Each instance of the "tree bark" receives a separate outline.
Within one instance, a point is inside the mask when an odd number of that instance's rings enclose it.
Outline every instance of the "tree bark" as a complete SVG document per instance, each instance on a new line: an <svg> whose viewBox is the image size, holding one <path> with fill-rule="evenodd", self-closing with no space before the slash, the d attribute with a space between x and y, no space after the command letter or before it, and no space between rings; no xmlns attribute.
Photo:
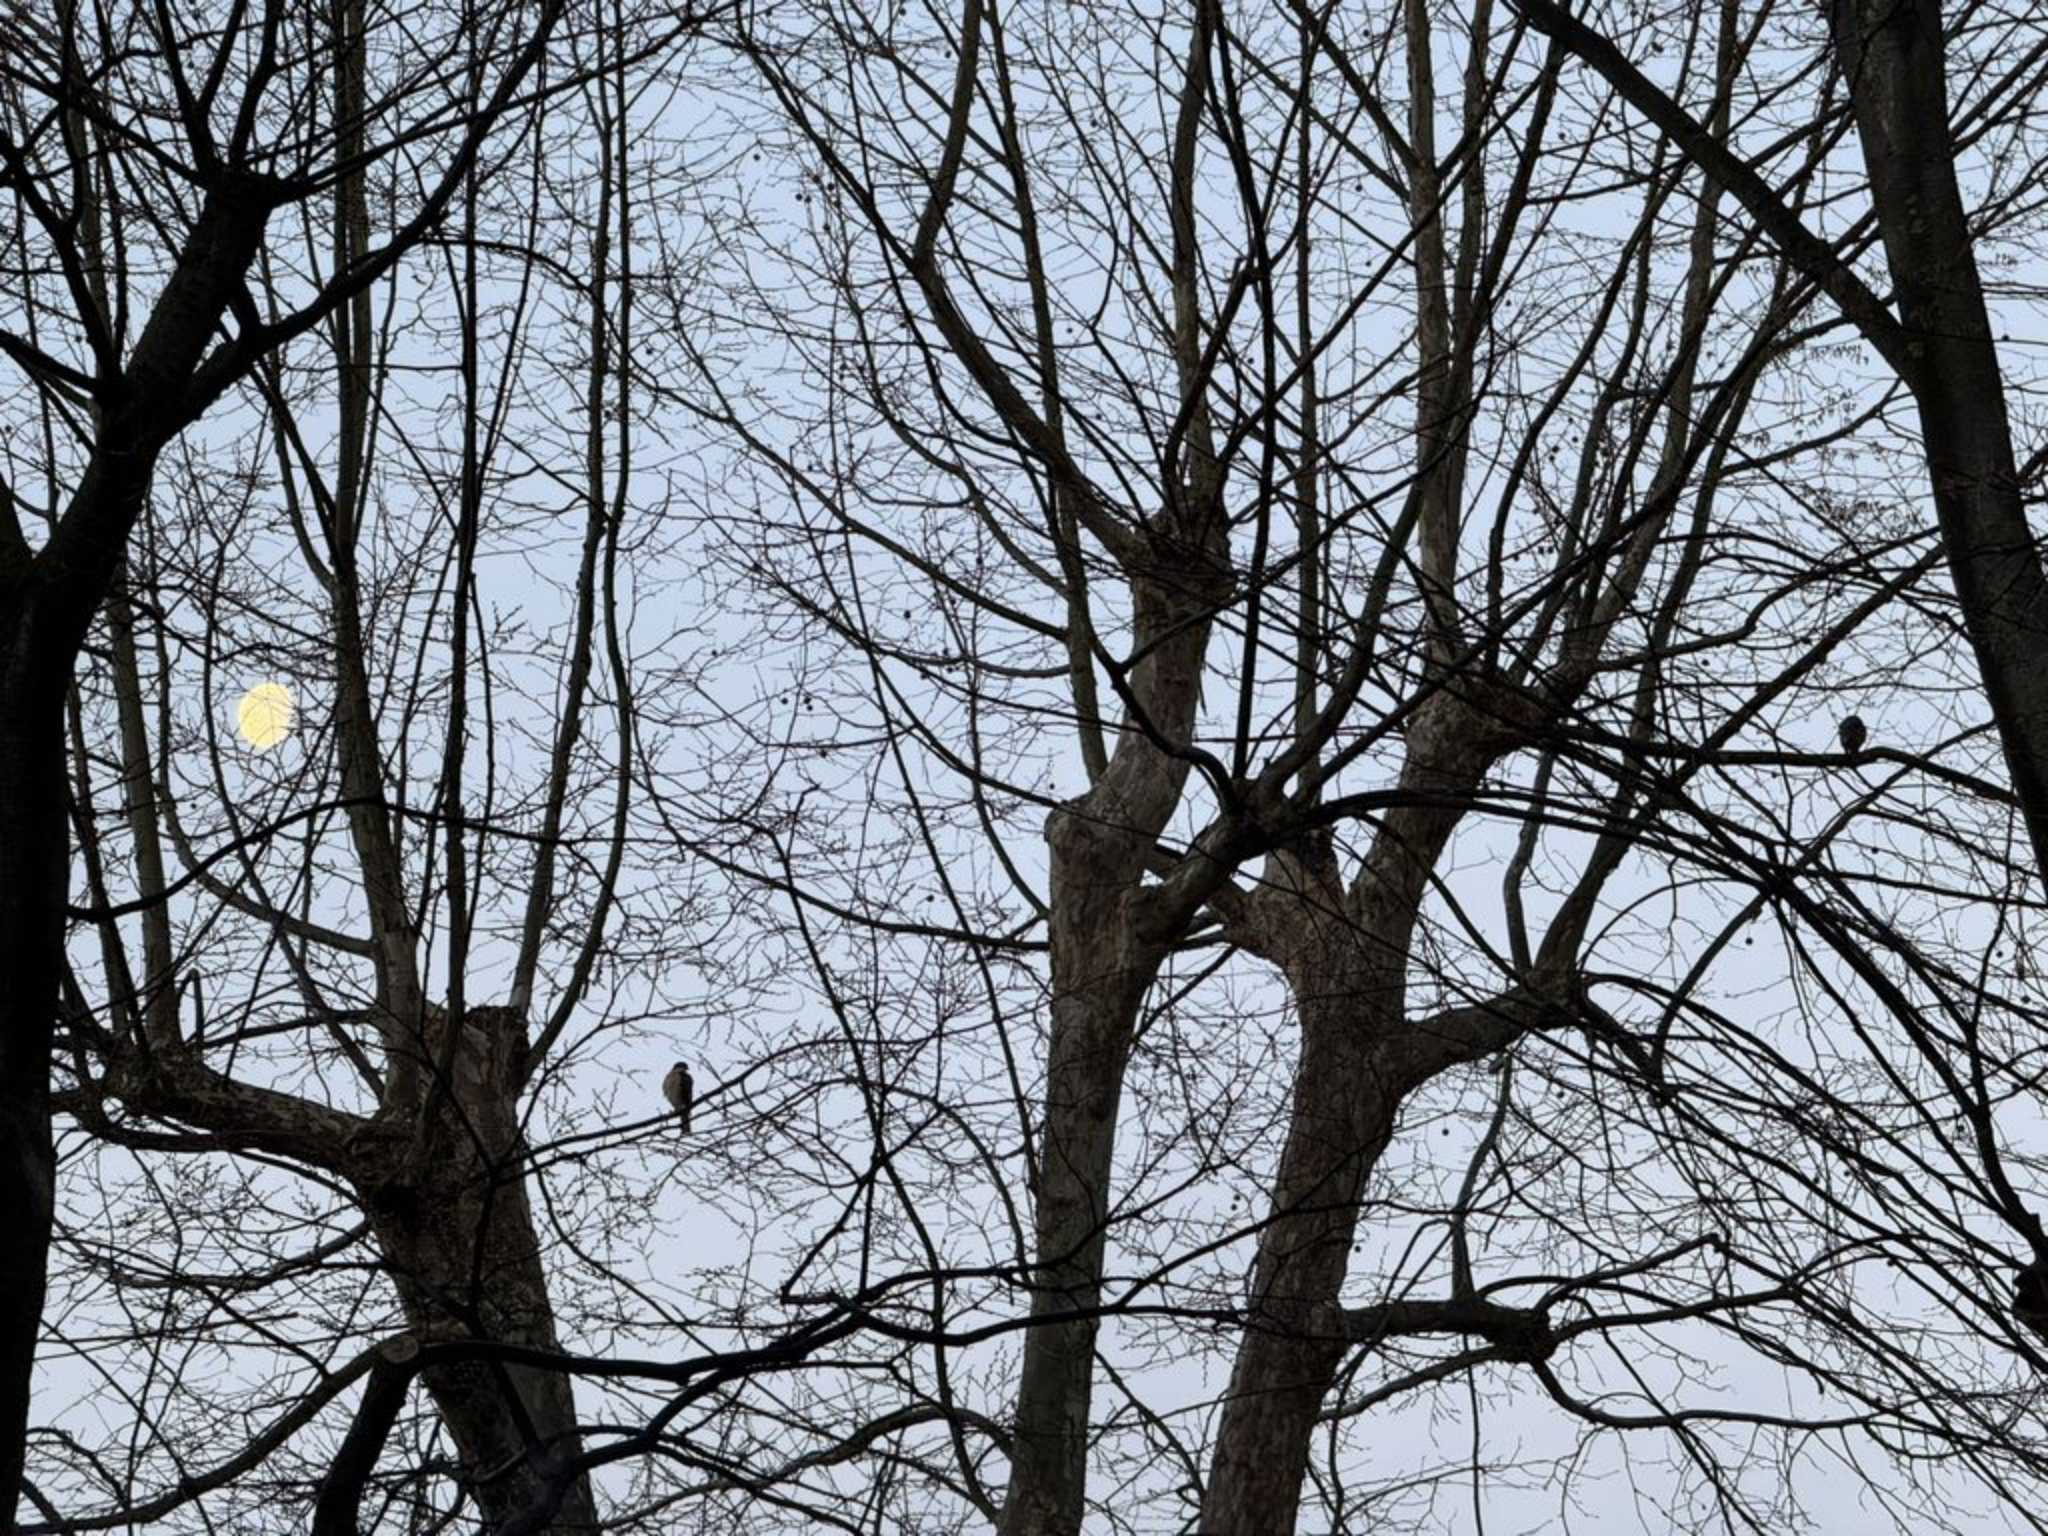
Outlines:
<svg viewBox="0 0 2048 1536"><path fill-rule="evenodd" d="M1190 765L1158 748L1147 731L1127 721L1107 770L1089 792L1049 822L1052 1002L1042 1136L1036 1168L1033 1321L1096 1307L1100 1303L1115 1135L1128 1052L1143 999L1169 947L1149 930L1142 880L1157 837L1179 800ZM1075 1536L1084 1519L1090 1403L1097 1321L1083 1317L1031 1327L1026 1336L1014 1420L1010 1481L999 1529L1002 1536ZM1187 742L1192 729L1209 626L1206 615L1187 616L1182 602L1141 601L1142 634L1173 634L1134 670L1134 690L1151 707L1147 724L1171 741Z"/></svg>
<svg viewBox="0 0 2048 1536"><path fill-rule="evenodd" d="M2048 881L2048 582L2022 503L1998 358L1956 171L1947 97L1943 22L1939 0L1836 0L1830 20L1856 123L1904 334L1905 375L1918 409L1936 512L1963 615L2042 877Z"/></svg>
<svg viewBox="0 0 2048 1536"><path fill-rule="evenodd" d="M1174 142L1172 173L1174 348L1186 432L1162 465L1166 508L1152 531L1111 541L1132 594L1136 664L1129 668L1124 715L1113 751L1086 794L1050 818L1049 942L1053 998L1042 1137L1036 1171L1034 1291L1016 1402L1010 1473L998 1536L1078 1536L1084 1517L1096 1318L1051 1319L1100 1305L1115 1135L1125 1068L1142 1000L1177 935L1157 918L1142 882L1196 760L1193 741L1210 630L1234 583L1221 500L1223 481L1206 394L1209 383L1201 336L1194 186L1195 145L1216 9L1203 3L1193 27ZM954 313L927 267L927 286L941 315ZM1092 707L1092 689L1077 690L1076 710Z"/></svg>
<svg viewBox="0 0 2048 1536"><path fill-rule="evenodd" d="M1396 809L1386 817L1348 891L1340 885L1334 862L1313 866L1290 857L1252 897L1245 938L1282 967L1295 998L1302 1044L1286 1141L1254 1265L1248 1316L1225 1399L1198 1528L1208 1536L1294 1529L1314 1423L1347 1345L1338 1330L1316 1326L1318 1316L1339 1302L1366 1182L1390 1140L1402 1099L1430 1070L1418 1066L1406 1014L1407 953L1431 871L1463 812L1442 802ZM1452 798L1473 787L1488 760L1486 725L1467 702L1446 691L1426 706L1412 728L1402 787Z"/></svg>
<svg viewBox="0 0 2048 1536"><path fill-rule="evenodd" d="M22 605L8 602L0 609L0 776L0 952L7 957L0 995L0 1208L7 1210L8 1236L0 1245L0 1500L0 1515L10 1522L23 1474L35 1351L42 1310L54 1205L54 1166L49 1083L53 1023L58 1008L69 846L64 819L48 808L66 804L61 690L23 668Z"/></svg>
<svg viewBox="0 0 2048 1536"><path fill-rule="evenodd" d="M1252 1530L1293 1532L1316 1419L1347 1346L1340 1334L1317 1326L1318 1308L1337 1303L1344 1280L1365 1184L1391 1137L1401 1091L1389 1076L1380 1027L1399 979L1383 963L1361 967L1358 941L1340 941L1335 967L1323 985L1357 986L1357 994L1298 992L1303 1040L1286 1145L1256 1257L1248 1313L1224 1402L1198 1527L1205 1536L1228 1536Z"/></svg>
<svg viewBox="0 0 2048 1536"><path fill-rule="evenodd" d="M1100 1303L1114 1138L1133 1021L1162 955L1133 944L1131 914L1139 871L1075 810L1058 815L1052 824L1051 939L1054 994L1035 1216L1036 1269L1031 1312L1034 1321ZM1096 1321L1088 1317L1035 1327L1027 1334L1017 1399L1009 1489L1001 1529L1005 1536L1041 1536L1078 1532L1082 1524Z"/></svg>
<svg viewBox="0 0 2048 1536"><path fill-rule="evenodd" d="M524 1019L510 1008L470 1007L448 1056L451 1069L424 1136L375 1170L356 1170L356 1179L412 1333L424 1343L477 1338L555 1352L560 1346L534 1217L526 1192L525 1142L517 1118L518 1075L528 1044ZM494 1530L548 1498L550 1477L581 1450L571 1385L565 1374L526 1367L467 1363L429 1367L421 1378L459 1452L467 1486ZM578 1475L545 1531L581 1536L598 1528L589 1478ZM447 1045L448 1016L430 1007L423 1046L436 1060Z"/></svg>
<svg viewBox="0 0 2048 1536"><path fill-rule="evenodd" d="M536 1219L527 1195L526 1144L519 1120L520 1069L529 1045L524 1015L509 1007L469 1007L452 1042L446 1012L431 1004L410 1047L437 1091L403 1111L365 1119L214 1071L186 1041L161 1042L146 1051L115 1042L108 1077L73 1106L91 1132L117 1142L132 1128L106 1119L99 1096L119 1098L138 1116L192 1127L214 1148L252 1152L317 1168L349 1183L357 1193L413 1338L425 1343L480 1340L560 1352ZM493 1529L523 1515L522 1529L582 1536L596 1529L595 1501L587 1475L564 1476L581 1447L569 1378L529 1367L466 1363L428 1367L420 1376L455 1444L467 1488Z"/></svg>

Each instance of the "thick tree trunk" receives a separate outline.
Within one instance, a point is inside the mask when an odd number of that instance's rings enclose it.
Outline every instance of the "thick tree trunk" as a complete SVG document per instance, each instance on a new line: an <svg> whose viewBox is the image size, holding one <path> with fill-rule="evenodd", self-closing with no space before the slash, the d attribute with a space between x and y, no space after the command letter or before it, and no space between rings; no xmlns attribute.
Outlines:
<svg viewBox="0 0 2048 1536"><path fill-rule="evenodd" d="M1255 1266L1248 1320L1234 1363L1198 1527L1207 1536L1230 1536L1247 1531L1292 1532L1316 1419L1347 1346L1338 1330L1318 1324L1319 1310L1338 1303L1365 1184L1391 1136L1401 1095L1388 1076L1379 1046L1387 985L1399 977L1359 975L1355 968L1339 968L1336 976L1359 976L1360 996L1301 997L1303 1043L1289 1132Z"/></svg>
<svg viewBox="0 0 2048 1536"><path fill-rule="evenodd" d="M1016 1400L1009 1483L998 1527L1000 1536L1078 1536L1084 1518L1093 1362L1097 1320L1041 1321L1100 1304L1116 1125L1129 1049L1143 999L1169 947L1153 929L1142 880L1159 835L1178 805L1191 764L1185 754L1160 751L1159 741L1186 743L1191 738L1214 603L1228 580L1214 531L1208 545L1172 551L1169 582L1152 575L1134 582L1142 659L1132 671L1131 688L1147 714L1145 726L1126 719L1107 768L1087 794L1050 817L1049 943L1053 991L1043 1124L1035 1171L1035 1287ZM1185 516L1198 524L1208 500L1197 496Z"/></svg>
<svg viewBox="0 0 2048 1536"><path fill-rule="evenodd" d="M1402 1099L1419 1079L1405 1010L1408 951L1429 874L1463 813L1449 804L1397 809L1384 822L1350 891L1340 888L1334 865L1311 869L1292 861L1255 896L1249 920L1256 948L1280 962L1294 995L1301 1028L1301 1051L1287 1136L1255 1262L1247 1323L1233 1367L1198 1525L1205 1536L1293 1531L1317 1415L1346 1348L1340 1329L1317 1322L1340 1302L1366 1181L1389 1142ZM1457 795L1476 784L1498 724L1446 693L1426 708L1412 729L1404 786L1436 795Z"/></svg>
<svg viewBox="0 0 2048 1536"><path fill-rule="evenodd" d="M509 1008L468 1008L460 1038L445 1057L450 1068L434 1101L427 1137L384 1182L364 1177L362 1193L412 1331L425 1341L483 1338L547 1350L560 1348L537 1231L525 1189L524 1142L518 1126L516 1074L528 1045L523 1020ZM549 1480L581 1447L570 1380L559 1372L475 1364L429 1369L422 1380L457 1448L470 1490L492 1530L549 1498ZM547 1530L580 1536L598 1527L588 1478L573 1478ZM429 1010L427 1051L445 1050L446 1015Z"/></svg>
<svg viewBox="0 0 2048 1536"><path fill-rule="evenodd" d="M62 744L61 689L21 676L18 612L0 611L0 747L0 1150L0 1203L9 1227L0 1248L0 1498L0 1528L10 1528L23 1471L35 1351L43 1305L55 1192L49 1080L53 1026L58 1007L68 864Z"/></svg>
<svg viewBox="0 0 2048 1536"><path fill-rule="evenodd" d="M1103 848L1101 830L1068 812L1053 821L1052 940L1055 987L1035 1216L1038 1267L1015 1414L1010 1489L1000 1526L1004 1536L1073 1536L1083 1521L1092 1377L1097 1323L1092 1317L1039 1325L1039 1320L1100 1304L1115 1130L1133 1022L1160 957L1134 949L1130 908L1138 885L1127 852Z"/></svg>
<svg viewBox="0 0 2048 1536"><path fill-rule="evenodd" d="M1831 22L1850 95L1905 338L1905 376L1917 402L1938 520L1963 615L2041 873L2048 880L2048 584L2021 499L2000 368L1956 171L1948 111L1943 23L1938 0L1836 0Z"/></svg>

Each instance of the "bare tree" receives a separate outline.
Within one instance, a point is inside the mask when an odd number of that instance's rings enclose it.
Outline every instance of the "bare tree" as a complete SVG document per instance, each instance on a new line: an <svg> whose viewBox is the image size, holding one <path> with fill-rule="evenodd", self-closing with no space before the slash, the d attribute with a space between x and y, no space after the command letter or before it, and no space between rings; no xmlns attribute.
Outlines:
<svg viewBox="0 0 2048 1536"><path fill-rule="evenodd" d="M2048 39L2033 16L1984 19L1971 6L1946 16L1939 0L1900 4L1841 0L1827 8L1824 67L1839 80L1861 151L1862 178L1851 218L1834 215L1841 228L1817 231L1759 167L1742 162L1647 77L1615 42L1549 0L1514 0L1518 12L1599 76L1733 199L1790 264L1829 299L1913 400L1927 480L1961 619L2040 880L2048 881L2048 700L2041 692L2048 661L2048 574L2027 518L2048 453L2036 450L2022 467L2015 449L2011 396L1979 254L2009 265L2033 237L2034 208L2047 167L2026 126L2048 72ZM1991 1048L1973 1023L1956 1039L1922 1027L1918 1004L1899 991L1880 992L1884 1005L1910 1032L1917 1050L1941 1075L1951 1110L1968 1118L1980 1200L2028 1250L2023 1276L2048 1274L2048 1230L2007 1171L1995 1114L2012 1058ZM2040 284L2024 274L1999 288L2003 302L2038 307ZM1872 229L1882 249L1889 289L1868 273Z"/></svg>
<svg viewBox="0 0 2048 1536"><path fill-rule="evenodd" d="M445 829L457 957L445 1005L429 1001L366 671L376 620L364 611L359 532L373 499L376 373L393 361L373 322L372 290L397 294L409 255L446 249L478 304L478 183L543 142L547 102L583 81L617 96L626 49L656 46L688 20L593 21L567 50L554 41L563 6L377 9L355 0L323 10L75 7L9 18L4 180L13 257L3 349L22 377L0 527L5 736L0 746L0 942L15 962L4 1005L7 1201L19 1224L8 1246L0 1507L15 1506L52 1208L51 1047L58 1017L75 1066L63 1106L105 1133L163 1146L106 1105L202 1131L200 1143L321 1166L361 1191L420 1327L548 1342L545 1282L517 1166L516 1094L561 1033L571 1003L530 1043L523 1024L539 942L530 938L512 1006L469 1008L460 981L468 930L463 753L471 731L457 667L434 824ZM192 852L169 781L184 739L150 728L141 635L154 633L160 728L169 721L173 643L158 626L167 573L231 561L232 543L123 566L132 530L147 520L159 540L203 531L150 513L161 460L183 442L186 501L280 486L325 597L337 683L338 795L363 871L368 933L337 930L304 890L276 902L216 868L277 832L258 823L178 874L169 851ZM297 977L325 1029L376 1096L363 1112L233 1075L240 1030L213 1040L169 898L195 881L267 928L287 953L331 946L376 974L366 997L338 1010L308 966ZM560 1374L513 1371L520 1398L501 1391L503 1374L473 1365L428 1372L457 1444L486 1481L485 1507L518 1507L519 1461L567 1435L574 1416ZM472 327L461 368L471 413L455 525L454 655L469 655L484 392ZM121 862L94 817L99 740L66 690L102 602ZM217 476L181 435L230 395L260 402L268 448ZM64 931L74 825L106 980L104 1016L67 970ZM577 726L565 725L542 844L557 840ZM302 358L324 346L339 387L315 406L302 390ZM309 412L336 411L333 454L323 474ZM587 676L595 589L586 563L578 647ZM537 931L552 895L547 855L536 877L527 927ZM351 1018L384 1055L374 1063L336 1019ZM129 952L118 924L139 920L140 955ZM611 308L600 279L592 305L601 331ZM584 1490L570 1524L592 1518ZM591 377L609 377L600 344Z"/></svg>
<svg viewBox="0 0 2048 1536"><path fill-rule="evenodd" d="M1853 273L1897 208L1928 312L1959 302L1944 250L2001 262L2032 240L2038 166L2023 137L2045 53L2025 19L1963 30L1947 185L1986 187L1962 244L1919 251L1910 187L1862 203L1845 136L1873 143L1929 52L1815 70L1813 23L1771 6L1630 12L1609 40L1547 5L1125 9L967 0L956 8L781 7L743 17L674 167L648 148L634 70L663 28L598 17L549 58L579 94L494 140L420 247L250 374L248 414L167 463L71 697L71 800L84 880L67 999L65 1295L147 1301L117 1354L60 1330L137 1399L142 1454L48 1437L37 1449L88 1523L314 1507L316 1530L437 1522L470 1495L499 1530L724 1522L738 1529L1441 1529L1456 1498L1484 1525L1520 1476L1590 1500L1582 1469L1653 1446L1665 1523L1776 1528L1809 1514L1819 1446L1897 1529L1964 1529L1985 1508L2026 1514L2048 1469L2029 1290L2007 1306L2011 1238L2034 1243L2024 1103L2037 1094L2033 859L1953 642L1971 634L1986 676L2028 654L2024 473L2006 503L1945 479L1931 537L1914 481L1950 426L1990 484L2016 457L1976 410L1992 300L1907 336ZM413 179L336 141L302 243L250 268L255 309L286 315L322 241L344 271ZM647 1076L636 1121L588 1087L631 1018L722 1031L732 1063L681 1137ZM258 662L320 700L299 758L240 757L214 737L235 679ZM700 1268L658 1279L629 1262L668 1186L688 1189ZM269 1401L203 1379L200 1351L317 1362ZM514 548L559 589L556 623L499 604L498 554ZM177 1441L232 1414L268 1416L226 1459L193 1468ZM2022 761L2025 675L1990 690L2007 762ZM1886 363L1955 341L1954 368L1865 372L1859 337ZM1841 32L1837 53L1892 47L1914 11ZM1906 393L1935 426L1900 435Z"/></svg>
<svg viewBox="0 0 2048 1536"><path fill-rule="evenodd" d="M1867 814L1835 737L1847 657L1926 596L1932 559L1887 503L1786 530L1800 497L1779 476L1882 421L1891 393L1840 389L1825 284L1751 225L1729 226L1720 185L1541 47L1522 12L1197 8L1171 21L969 3L954 14L862 16L824 5L759 23L748 39L803 185L800 238L768 250L735 233L755 286L715 309L679 289L676 328L698 352L697 408L756 468L720 505L758 508L728 558L755 587L787 683L745 785L792 848L753 876L898 974L919 936L978 970L985 1047L1032 1228L1014 1256L1035 1322L1009 1381L1014 1418L1002 1531L1077 1531L1118 1429L1184 1472L1189 1514L1207 1531L1288 1527L1311 1469L1325 1513L1344 1511L1348 1473L1311 1462L1316 1437L1406 1393L1510 1365L1593 1431L1662 1428L1696 1459L1727 1519L1771 1519L1794 1493L1755 1486L1735 1445L1706 1435L1932 1432L1981 1448L1973 1407L1922 1415L1927 1354L1890 1348L1850 1299L1914 1227L1813 1193L1855 1136L1837 1126L1803 1143L1764 1217L1730 1222L1722 1188L1775 1189L1743 1147L1806 1125L1857 1076L1786 1072L1799 1091L1727 1090L1734 1066L1785 1046L1696 1005L1753 958L1724 934L1687 951L1696 889L1799 914L1853 950L1869 932L1799 886L1841 832L1802 788L1847 797L1840 826ZM1574 1214L1497 1167L1495 1136L1372 1226L1399 1137L1506 1051L1543 1086L1482 1097L1511 1130L1556 1094L1588 1132L1567 1163L1598 1188ZM1606 1412L1585 1341L1694 1326L1829 1387L1856 1374L1854 1414L1670 1405ZM1774 95L1747 74L1762 21L1728 6L1655 22L1706 144L1771 133ZM1230 1382L1211 1438L1141 1399L1121 1370L1104 1409L1101 1319L1117 1314L1163 1357L1205 1348L1186 1323L1229 1319ZM1772 145L1793 207L1820 197L1838 121L1826 80ZM853 1011L899 1018L904 1059L930 1071L941 1009L878 980ZM1487 1277L1473 1214L1495 1198L1518 1210L1526 1274L1505 1236ZM1915 757L1911 773L1976 797L1965 735ZM1872 1119L1903 1148L1933 1125L1902 1097ZM1499 862L1487 906L1451 859L1462 845ZM1681 1079L1742 1115L1729 1126L1673 1097ZM1688 915L1652 936L1628 916L1655 898ZM2039 1475L2033 1438L2007 1435L1977 1470L2003 1456ZM1277 983L1291 1034L1258 1038ZM1258 1216L1213 1209L1262 1182ZM748 373L746 338L791 366ZM2010 1333L1934 1282L1990 1338ZM1387 1376L1337 1407L1363 1367ZM1950 1235L1981 1263L1967 1216Z"/></svg>

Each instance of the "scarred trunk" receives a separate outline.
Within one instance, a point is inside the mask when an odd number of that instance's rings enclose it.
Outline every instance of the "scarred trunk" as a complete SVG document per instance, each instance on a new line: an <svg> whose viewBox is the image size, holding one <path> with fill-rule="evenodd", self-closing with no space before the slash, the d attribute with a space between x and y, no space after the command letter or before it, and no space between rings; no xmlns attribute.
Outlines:
<svg viewBox="0 0 2048 1536"><path fill-rule="evenodd" d="M528 1045L523 1020L511 1009L472 1007L447 1059L450 1069L433 1100L425 1143L384 1171L389 1177L359 1176L361 1190L410 1327L423 1340L482 1338L547 1350L560 1348L535 1223L525 1189L524 1141L518 1126L516 1069ZM549 1497L549 1478L581 1449L569 1379L556 1372L470 1363L428 1370L422 1380L457 1448L465 1479L491 1530ZM589 1480L575 1477L546 1530L580 1534L597 1529ZM447 1050L445 1014L428 1013L428 1053Z"/></svg>

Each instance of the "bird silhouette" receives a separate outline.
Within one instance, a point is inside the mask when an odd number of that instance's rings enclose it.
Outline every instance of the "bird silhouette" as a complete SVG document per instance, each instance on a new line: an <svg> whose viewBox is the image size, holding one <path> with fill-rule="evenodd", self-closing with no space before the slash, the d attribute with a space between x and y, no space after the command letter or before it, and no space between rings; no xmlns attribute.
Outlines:
<svg viewBox="0 0 2048 1536"><path fill-rule="evenodd" d="M1864 749L1868 738L1868 727L1860 716L1852 714L1842 720L1839 728L1840 740L1845 751L1852 755L1861 753Z"/></svg>
<svg viewBox="0 0 2048 1536"><path fill-rule="evenodd" d="M686 1134L690 1131L694 1092L694 1085L691 1073L686 1064L679 1061L671 1068L662 1081L663 1095L677 1116L681 1133Z"/></svg>

